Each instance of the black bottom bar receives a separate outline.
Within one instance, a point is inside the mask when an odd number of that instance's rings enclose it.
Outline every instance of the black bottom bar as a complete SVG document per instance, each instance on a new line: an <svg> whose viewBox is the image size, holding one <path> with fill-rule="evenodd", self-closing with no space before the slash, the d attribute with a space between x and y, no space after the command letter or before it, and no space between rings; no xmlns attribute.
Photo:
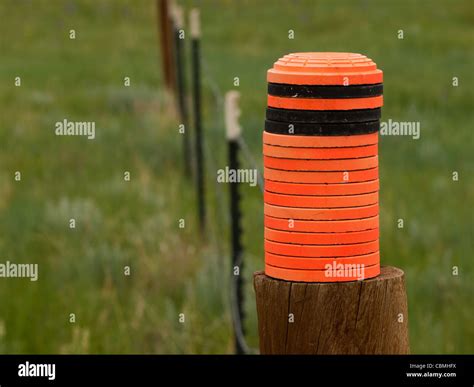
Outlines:
<svg viewBox="0 0 474 387"><path fill-rule="evenodd" d="M134 386L157 385L165 385L164 381L171 381L173 385L182 385L182 381L191 379L194 385L197 380L212 381L241 381L252 385L257 378L267 383L274 380L279 382L288 381L292 386L307 385L324 386L335 385L345 382L349 385L379 386L430 385L472 386L474 373L474 355L445 355L369 356L160 356L156 355L144 356L76 356L42 356L26 355L8 356L2 355L0 359L0 386L8 386L34 385L39 386L101 386L124 385ZM30 376L35 372L41 372L47 376ZM54 364L54 375L49 372Z"/></svg>

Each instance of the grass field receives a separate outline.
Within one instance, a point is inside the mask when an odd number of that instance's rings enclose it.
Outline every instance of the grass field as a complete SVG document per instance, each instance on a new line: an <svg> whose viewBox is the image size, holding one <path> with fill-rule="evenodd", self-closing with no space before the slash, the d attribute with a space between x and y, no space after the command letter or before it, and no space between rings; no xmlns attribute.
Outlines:
<svg viewBox="0 0 474 387"><path fill-rule="evenodd" d="M382 136L380 152L382 262L405 269L409 302L410 337L412 353L474 353L474 262L472 254L474 181L472 177L473 126L474 10L471 1L309 1L201 1L204 99L207 186L209 211L208 233L201 238L195 217L195 186L183 177L181 139L169 95L164 92L159 64L155 1L121 1L3 0L0 4L0 102L2 107L0 134L0 262L39 263L39 281L0 278L0 353L232 353L233 347L230 312L227 186L216 183L216 169L227 165L223 115L214 95L233 89L241 91L241 121L246 142L261 168L261 137L266 99L266 71L279 56L296 51L356 51L371 57L384 71L384 120L421 121L421 138ZM250 346L258 347L254 298L251 284L252 272L263 268L263 201L258 188L243 187L247 336ZM55 122L64 120L96 121L96 139L54 136ZM76 30L76 40L69 39L69 30ZM397 228L397 219L404 219L404 229ZM233 87L234 76L240 78L240 87ZM69 228L70 218L76 219L76 229ZM459 276L452 276L453 265L459 267ZM288 40L289 29L295 30L295 39ZM452 87L453 76L459 78L459 86ZM129 87L124 86L124 76L132 79ZM16 170L21 172L21 181L14 180ZM453 171L459 172L459 181L453 181ZM179 229L179 219L186 220L186 226ZM398 30L404 31L404 39L397 38ZM193 1L180 1L189 8ZM132 275L123 275L128 265ZM22 86L14 86L19 75ZM128 170L131 180L123 180ZM178 321L182 312L186 322Z"/></svg>

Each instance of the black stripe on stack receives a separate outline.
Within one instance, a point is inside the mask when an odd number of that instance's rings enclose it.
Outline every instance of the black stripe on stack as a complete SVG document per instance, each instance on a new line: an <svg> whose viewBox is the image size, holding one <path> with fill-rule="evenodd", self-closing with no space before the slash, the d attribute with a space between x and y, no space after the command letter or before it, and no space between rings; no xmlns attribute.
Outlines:
<svg viewBox="0 0 474 387"><path fill-rule="evenodd" d="M270 133L281 134L309 135L330 136L341 136L373 133L378 131L380 127L380 120L354 123L334 123L330 124L314 123L295 123L293 124L285 122L266 120L265 123L265 131Z"/></svg>
<svg viewBox="0 0 474 387"><path fill-rule="evenodd" d="M268 94L274 96L280 97L303 98L339 99L348 98L363 98L379 96L383 94L383 84L353 85L346 86L330 85L297 85L273 83L268 83Z"/></svg>

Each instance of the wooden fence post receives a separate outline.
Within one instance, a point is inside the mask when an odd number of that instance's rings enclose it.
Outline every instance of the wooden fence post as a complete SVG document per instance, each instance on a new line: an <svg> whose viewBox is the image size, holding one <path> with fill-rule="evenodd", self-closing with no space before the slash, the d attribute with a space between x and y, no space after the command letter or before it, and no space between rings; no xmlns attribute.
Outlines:
<svg viewBox="0 0 474 387"><path fill-rule="evenodd" d="M254 275L261 354L409 354L407 302L403 270L393 267L382 267L379 276L361 281L347 282L306 283L285 281L272 278L259 271Z"/></svg>
<svg viewBox="0 0 474 387"><path fill-rule="evenodd" d="M170 5L168 0L157 0L157 9L158 25L160 40L160 47L164 82L167 89L174 92L175 86L175 81L174 60L173 49L172 22L170 16Z"/></svg>

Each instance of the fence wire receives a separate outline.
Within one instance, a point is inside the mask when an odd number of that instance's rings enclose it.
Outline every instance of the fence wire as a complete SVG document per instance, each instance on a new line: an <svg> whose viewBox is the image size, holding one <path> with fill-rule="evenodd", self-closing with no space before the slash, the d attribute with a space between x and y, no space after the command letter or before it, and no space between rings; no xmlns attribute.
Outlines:
<svg viewBox="0 0 474 387"><path fill-rule="evenodd" d="M231 311L234 330L238 344L244 353L257 353L255 349L249 348L244 335L243 322L238 311L240 300L238 299L237 278L233 273L232 266L230 271L231 275L231 292L230 296L231 300ZM224 125L224 106L225 102L224 95L215 80L209 76L210 73L208 63L202 58L202 63L204 76L204 80L209 87L213 97L214 103L214 128L217 129ZM214 214L220 229L222 217L224 213L226 223L230 223L230 215L226 208L222 184L218 183L216 177L214 186L217 205ZM257 184L263 193L263 183L259 169L257 168L257 164L242 136L241 136L238 141L241 152L246 164L257 170ZM210 148L209 141L204 141L208 163L208 169L211 175L216 176L217 168L217 163L213 153ZM219 252L221 249L219 238L213 236L213 240L219 245ZM238 259L237 265L241 267L243 256L241 255Z"/></svg>

